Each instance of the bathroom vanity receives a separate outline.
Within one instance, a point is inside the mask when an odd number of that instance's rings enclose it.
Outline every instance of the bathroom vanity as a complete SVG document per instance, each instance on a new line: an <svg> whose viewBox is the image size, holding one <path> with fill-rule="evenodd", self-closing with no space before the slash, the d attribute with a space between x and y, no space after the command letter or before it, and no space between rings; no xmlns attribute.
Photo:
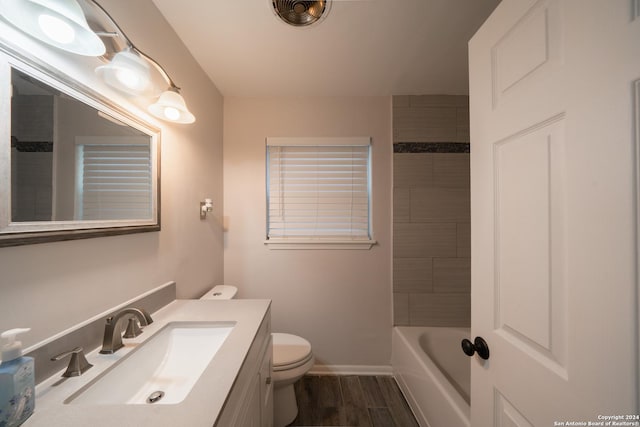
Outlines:
<svg viewBox="0 0 640 427"><path fill-rule="evenodd" d="M79 377L61 378L59 373L36 386L36 410L23 426L139 426L271 426L273 422L272 364L270 300L175 300L153 314L153 323L145 327L141 336L124 340L124 347L113 354L99 354L97 349L85 355L93 367ZM139 388L140 381L168 391L163 397ZM159 379L155 364L164 366L165 374ZM218 345L206 346L207 340L219 339Z"/></svg>

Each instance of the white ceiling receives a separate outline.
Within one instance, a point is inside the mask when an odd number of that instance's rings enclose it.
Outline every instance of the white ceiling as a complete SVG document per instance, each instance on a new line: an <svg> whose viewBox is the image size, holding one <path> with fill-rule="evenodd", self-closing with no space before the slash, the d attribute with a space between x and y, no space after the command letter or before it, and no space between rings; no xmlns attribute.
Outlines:
<svg viewBox="0 0 640 427"><path fill-rule="evenodd" d="M280 20L272 10L271 0L153 0L188 48L224 96L359 96L441 94L468 94L468 79L467 42L497 5L500 0L334 0L325 19L308 27L293 27Z"/></svg>

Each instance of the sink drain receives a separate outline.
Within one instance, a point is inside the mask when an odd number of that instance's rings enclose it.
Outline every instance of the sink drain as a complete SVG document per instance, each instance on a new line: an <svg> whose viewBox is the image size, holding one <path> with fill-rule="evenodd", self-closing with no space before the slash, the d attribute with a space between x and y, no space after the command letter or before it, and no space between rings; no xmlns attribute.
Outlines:
<svg viewBox="0 0 640 427"><path fill-rule="evenodd" d="M157 402L163 398L165 394L165 392L161 391L153 391L155 392L151 393L147 399L147 403L152 404Z"/></svg>

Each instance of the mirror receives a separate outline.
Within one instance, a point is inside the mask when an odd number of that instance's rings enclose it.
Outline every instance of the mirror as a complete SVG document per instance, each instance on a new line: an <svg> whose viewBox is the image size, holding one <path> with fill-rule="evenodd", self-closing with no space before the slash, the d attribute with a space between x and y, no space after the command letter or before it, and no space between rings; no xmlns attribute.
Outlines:
<svg viewBox="0 0 640 427"><path fill-rule="evenodd" d="M4 117L0 124L0 246L5 246L160 230L159 211L159 131L127 113L91 90L38 64L15 55L1 53L0 96L0 113Z"/></svg>

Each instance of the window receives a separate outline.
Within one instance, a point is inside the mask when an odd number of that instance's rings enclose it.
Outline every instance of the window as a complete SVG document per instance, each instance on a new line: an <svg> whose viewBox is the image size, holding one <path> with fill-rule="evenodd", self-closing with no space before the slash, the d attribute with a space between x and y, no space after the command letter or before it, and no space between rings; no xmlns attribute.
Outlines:
<svg viewBox="0 0 640 427"><path fill-rule="evenodd" d="M370 248L373 243L370 216L370 138L267 138L267 243L275 249L304 248L333 248L349 249Z"/></svg>
<svg viewBox="0 0 640 427"><path fill-rule="evenodd" d="M124 137L117 144L110 140L110 143L98 143L101 137L79 137L76 147L77 155L75 217L82 220L101 220L146 219L151 218L153 213L152 186L152 162L148 140L138 144L135 137Z"/></svg>

